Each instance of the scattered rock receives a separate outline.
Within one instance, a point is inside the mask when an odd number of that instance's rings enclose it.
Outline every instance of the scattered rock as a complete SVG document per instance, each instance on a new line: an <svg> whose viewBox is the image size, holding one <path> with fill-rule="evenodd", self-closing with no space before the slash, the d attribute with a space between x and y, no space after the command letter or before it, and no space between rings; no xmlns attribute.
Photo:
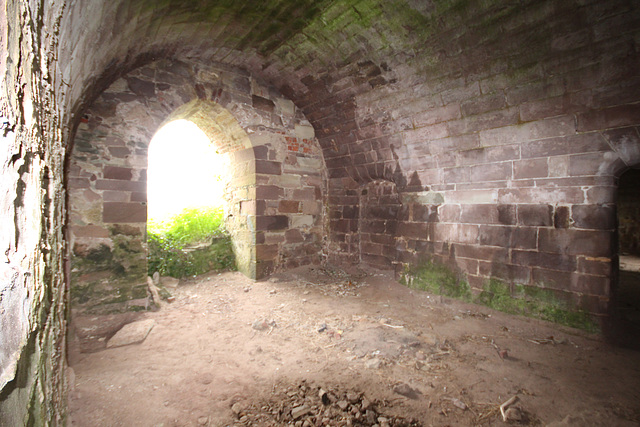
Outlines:
<svg viewBox="0 0 640 427"><path fill-rule="evenodd" d="M370 369L377 369L381 367L382 362L380 359L376 358L373 358L366 361L365 362L365 368Z"/></svg>
<svg viewBox="0 0 640 427"><path fill-rule="evenodd" d="M436 346L439 344L439 340L437 336L434 334L429 333L425 333L420 336L421 339L426 345L431 346Z"/></svg>
<svg viewBox="0 0 640 427"><path fill-rule="evenodd" d="M244 409L244 407L246 406L239 402L237 402L232 405L231 409L234 414L238 416L241 414Z"/></svg>
<svg viewBox="0 0 640 427"><path fill-rule="evenodd" d="M160 275L158 271L157 271L153 273L152 278L154 285L156 285L156 286L160 284Z"/></svg>
<svg viewBox="0 0 640 427"><path fill-rule="evenodd" d="M252 325L252 328L259 331L264 331L273 327L277 326L275 321L273 320L259 319L255 321L254 321Z"/></svg>
<svg viewBox="0 0 640 427"><path fill-rule="evenodd" d="M242 416L238 421L247 425L288 425L302 427L313 427L323 425L356 426L379 426L418 427L422 425L417 421L387 414L376 408L389 408L389 402L370 401L361 393L352 390L345 392L339 390L317 387L304 381L296 386L276 385L271 396L268 401L248 405L242 412Z"/></svg>
<svg viewBox="0 0 640 427"><path fill-rule="evenodd" d="M353 404L357 403L360 399L360 398L359 394L351 392L352 393L347 393L347 395L346 396L349 403Z"/></svg>
<svg viewBox="0 0 640 427"><path fill-rule="evenodd" d="M516 407L510 407L512 408L508 408L505 412L505 417L507 422L519 422L523 420L523 415L520 409Z"/></svg>
<svg viewBox="0 0 640 427"><path fill-rule="evenodd" d="M467 409L467 405L459 399L455 398L451 398L453 399L450 399L453 404L453 405L462 410L466 410Z"/></svg>
<svg viewBox="0 0 640 427"><path fill-rule="evenodd" d="M323 405L329 405L331 402L327 392L321 388L320 387L318 394Z"/></svg>
<svg viewBox="0 0 640 427"><path fill-rule="evenodd" d="M148 289L152 297L153 302L156 307L161 307L161 301L158 287L154 284L154 280L150 277L147 277L147 281Z"/></svg>
<svg viewBox="0 0 640 427"><path fill-rule="evenodd" d="M302 405L292 409L291 414L292 418L295 420L299 418L304 415L308 414L312 409L304 405Z"/></svg>
<svg viewBox="0 0 640 427"><path fill-rule="evenodd" d="M411 399L418 399L420 392L414 389L408 385L404 383L400 383L393 387L393 391L398 394L402 395Z"/></svg>
<svg viewBox="0 0 640 427"><path fill-rule="evenodd" d="M318 329L318 332L321 333L327 330L327 326L326 324L322 324Z"/></svg>
<svg viewBox="0 0 640 427"><path fill-rule="evenodd" d="M209 421L209 417L199 417L198 420L198 424L201 425L207 425Z"/></svg>
<svg viewBox="0 0 640 427"><path fill-rule="evenodd" d="M246 293L250 292L251 291L251 287L248 286L246 287L242 290Z"/></svg>
<svg viewBox="0 0 640 427"><path fill-rule="evenodd" d="M365 397L363 397L361 403L361 411L365 411L371 407L371 402Z"/></svg>
<svg viewBox="0 0 640 427"><path fill-rule="evenodd" d="M138 343L144 341L155 324L154 319L148 319L146 320L140 321L128 324L122 327L107 343L107 348L113 348Z"/></svg>

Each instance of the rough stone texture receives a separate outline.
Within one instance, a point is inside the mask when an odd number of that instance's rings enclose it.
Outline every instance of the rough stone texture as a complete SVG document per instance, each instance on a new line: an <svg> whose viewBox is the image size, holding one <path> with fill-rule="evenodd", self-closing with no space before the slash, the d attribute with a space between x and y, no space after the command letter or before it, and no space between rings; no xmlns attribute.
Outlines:
<svg viewBox="0 0 640 427"><path fill-rule="evenodd" d="M394 183L386 181L373 181L362 190L359 205L359 212L360 250L361 262L377 268L391 269L395 265L397 256L395 235L398 227L398 220L402 206ZM343 212L343 217L349 217L351 213L349 209Z"/></svg>
<svg viewBox="0 0 640 427"><path fill-rule="evenodd" d="M14 321L2 323L0 425L64 425L64 344L66 303L64 257L77 253L116 254L115 236L132 243L135 234L120 233L116 227L132 223L103 223L103 203L142 203L145 145L155 129L181 105L219 105L239 123L258 123L257 127L242 127L251 144L229 139L226 149L244 165L234 178L229 197L242 202L232 205L240 250L258 275L321 259L359 263L363 249L376 253L396 239L396 257L384 255L398 269L431 259L455 266L476 289L490 278L555 289L576 307L601 315L607 313L617 242L610 215L615 211L618 177L640 163L638 127L640 15L638 2L623 0L433 2L365 0L361 1L196 2L147 0L92 2L6 0L0 7L0 82L2 201L3 278L1 308ZM394 187L400 204L397 225L382 232L372 210L360 214L362 190L379 181ZM300 225L299 236L284 229L252 230L255 217L281 217ZM99 134L104 122L135 116L122 133ZM72 145L75 158L110 160L85 169L66 162ZM277 254L269 247L263 260L255 259L256 244L280 245ZM364 228L382 242L363 247L361 237ZM67 214L66 195L83 215ZM190 88L185 97L173 97L181 84ZM73 236L63 236L64 221L75 230ZM195 76L193 64L211 64L218 72L203 66ZM299 213L280 201L299 201ZM234 127L228 121L213 133ZM314 154L315 137L322 152Z"/></svg>
<svg viewBox="0 0 640 427"><path fill-rule="evenodd" d="M274 89L260 83L244 70L226 65L206 65L194 62L159 61L137 69L115 81L86 110L78 127L70 160L70 238L73 249L71 295L75 307L94 312L138 308L125 302L146 297L143 285L146 279L146 187L147 149L152 136L163 123L178 119L190 120L202 129L222 155L227 156L226 171L219 171L226 182L225 203L227 226L232 236L239 269L251 278L260 278L282 268L320 262L321 252L322 210L307 206L307 215L298 215L303 202L322 202L323 186L320 151L311 126L300 111ZM297 230L305 235L302 243L284 239L267 251L255 246L257 232L264 239L271 239L285 229ZM127 223L129 232L123 230Z"/></svg>

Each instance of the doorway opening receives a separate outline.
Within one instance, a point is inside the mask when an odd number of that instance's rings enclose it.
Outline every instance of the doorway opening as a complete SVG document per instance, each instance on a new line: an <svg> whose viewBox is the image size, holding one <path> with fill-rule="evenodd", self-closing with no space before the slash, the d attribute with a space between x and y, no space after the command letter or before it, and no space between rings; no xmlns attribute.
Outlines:
<svg viewBox="0 0 640 427"><path fill-rule="evenodd" d="M619 264L617 286L613 295L616 319L619 324L618 329L623 345L636 348L640 347L640 169L628 169L619 179L617 198L618 232L618 244Z"/></svg>
<svg viewBox="0 0 640 427"><path fill-rule="evenodd" d="M187 120L182 119L169 122L157 132L150 143L148 153L147 186L148 213L147 219L148 273L177 278L201 274L211 270L233 269L234 258L230 236L225 227L225 201L224 197L226 168L224 156L219 154L213 143L196 124Z"/></svg>

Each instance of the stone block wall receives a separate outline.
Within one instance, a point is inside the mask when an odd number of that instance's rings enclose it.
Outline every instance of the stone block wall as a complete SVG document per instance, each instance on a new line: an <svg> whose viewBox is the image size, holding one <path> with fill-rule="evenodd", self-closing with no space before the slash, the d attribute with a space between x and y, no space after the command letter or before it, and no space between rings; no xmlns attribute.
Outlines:
<svg viewBox="0 0 640 427"><path fill-rule="evenodd" d="M575 307L599 314L606 313L617 252L613 214L619 176L640 163L639 109L640 5L630 0L414 1L363 1L229 2L212 7L211 2L159 2L152 0L92 2L6 0L0 7L0 108L2 132L2 239L5 271L0 311L15 320L2 323L0 425L64 425L64 348L66 301L64 257L70 252L105 254L105 271L136 271L114 251L141 241L143 161L145 147L153 133L168 117L193 119L209 136L220 135L221 147L230 157L247 149L242 168L231 176L229 220L245 245L236 245L249 275L322 258L321 242L324 238L330 262L357 262L382 254L399 271L430 258L440 260L466 277L476 290L491 278L555 290ZM374 231L374 211L375 199L361 193L371 185L394 189L400 204L395 234L396 260L389 250L391 240ZM68 211L68 236L64 235L67 189L82 213ZM91 160L105 158L110 164L92 165ZM299 178L299 188L287 186ZM321 153L314 153L316 136ZM317 218L326 210L327 222ZM211 112L217 120L203 120ZM74 157L65 171L66 157Z"/></svg>
<svg viewBox="0 0 640 427"><path fill-rule="evenodd" d="M442 12L463 26L443 30L442 38L432 39L422 52L434 61L421 64L419 79L408 62L380 61L360 62L335 78L308 78L302 82L315 94L324 91L341 100L329 106L310 96L298 101L316 127L329 173L330 245L329 259L356 261L370 255L371 246L359 242L369 224L365 217L352 217L360 201L358 195L372 183L383 179L395 184L402 204L396 233L397 257L393 262L398 273L430 259L443 263L460 273L478 293L490 279L548 289L572 307L599 314L608 313L615 254L615 199L617 179L624 170L640 163L638 92L638 9L624 2L568 2L526 2L486 22L475 10Z"/></svg>
<svg viewBox="0 0 640 427"><path fill-rule="evenodd" d="M377 180L368 184L363 188L360 196L358 228L360 232L360 248L361 262L376 268L390 269L395 267L397 256L396 237L399 222L408 212L402 211L403 207L395 183Z"/></svg>
<svg viewBox="0 0 640 427"><path fill-rule="evenodd" d="M222 173L226 183L225 198L228 228L232 236L240 270L252 278L263 277L277 270L320 261L322 252L323 164L312 127L293 103L240 70L229 67L164 61L147 66L125 75L110 86L87 110L77 130L69 168L70 236L72 247L72 300L77 307L92 311L117 311L146 306L146 178L148 145L154 133L162 124L175 119L190 119L205 132L220 153L227 157L227 170Z"/></svg>
<svg viewBox="0 0 640 427"><path fill-rule="evenodd" d="M60 44L56 33L45 39L40 38L39 29L58 20L63 12L59 5L36 1L31 3L7 1L0 5L0 241L2 255L0 266L0 426L56 426L66 424L66 353L67 303L64 223L65 213L65 198L63 176L65 130L60 121L61 108L51 80L47 79L49 62L33 52L54 52Z"/></svg>

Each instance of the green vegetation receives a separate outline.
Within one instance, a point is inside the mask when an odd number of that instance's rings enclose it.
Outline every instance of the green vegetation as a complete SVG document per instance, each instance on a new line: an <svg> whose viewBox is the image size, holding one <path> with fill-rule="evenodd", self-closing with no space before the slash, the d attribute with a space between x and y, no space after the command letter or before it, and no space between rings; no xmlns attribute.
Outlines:
<svg viewBox="0 0 640 427"><path fill-rule="evenodd" d="M467 301L471 301L472 297L469 284L465 281L460 279L459 276L443 265L431 262L428 262L415 269L406 272L401 278L401 282L409 287L416 289L425 290L433 293Z"/></svg>
<svg viewBox="0 0 640 427"><path fill-rule="evenodd" d="M512 290L508 284L496 279L491 279L485 283L483 291L476 297L476 302L504 312L538 318L591 332L597 332L599 328L592 318L586 312L573 310L550 289L514 284Z"/></svg>
<svg viewBox="0 0 640 427"><path fill-rule="evenodd" d="M148 274L151 275L156 271L163 275L179 278L191 275L201 274L213 270L235 269L235 259L230 238L224 226L222 208L210 208L208 209L186 209L180 214L165 222L157 222L149 221L147 234L148 248Z"/></svg>
<svg viewBox="0 0 640 427"><path fill-rule="evenodd" d="M416 267L407 268L401 279L402 283L409 287L426 291L487 306L497 310L512 314L537 318L580 329L594 333L599 331L598 325L588 313L570 307L568 303L559 298L553 290L537 287L516 284L510 285L494 278L490 279L484 284L483 289L474 299L469 284L446 266L432 262L428 262Z"/></svg>

